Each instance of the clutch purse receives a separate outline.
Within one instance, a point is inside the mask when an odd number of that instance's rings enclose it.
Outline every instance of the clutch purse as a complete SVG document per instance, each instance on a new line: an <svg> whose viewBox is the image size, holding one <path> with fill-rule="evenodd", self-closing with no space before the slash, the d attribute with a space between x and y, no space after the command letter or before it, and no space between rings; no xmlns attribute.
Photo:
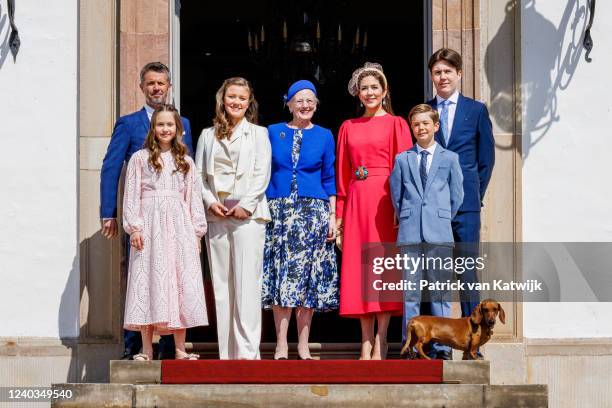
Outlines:
<svg viewBox="0 0 612 408"><path fill-rule="evenodd" d="M229 210L230 210L236 206L237 206L240 200L236 199L225 199L224 202L224 206Z"/></svg>

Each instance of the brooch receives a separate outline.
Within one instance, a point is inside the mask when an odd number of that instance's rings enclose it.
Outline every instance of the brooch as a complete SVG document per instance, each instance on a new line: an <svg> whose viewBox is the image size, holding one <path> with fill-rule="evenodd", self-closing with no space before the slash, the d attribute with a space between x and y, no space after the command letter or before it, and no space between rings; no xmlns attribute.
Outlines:
<svg viewBox="0 0 612 408"><path fill-rule="evenodd" d="M368 171L366 167L364 166L359 166L355 172L355 175L358 180L363 180L367 179L368 175Z"/></svg>

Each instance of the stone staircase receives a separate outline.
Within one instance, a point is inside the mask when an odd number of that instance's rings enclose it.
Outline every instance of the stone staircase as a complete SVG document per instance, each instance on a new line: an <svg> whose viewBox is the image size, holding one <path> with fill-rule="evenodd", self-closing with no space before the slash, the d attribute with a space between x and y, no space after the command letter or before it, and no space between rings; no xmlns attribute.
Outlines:
<svg viewBox="0 0 612 408"><path fill-rule="evenodd" d="M69 400L54 400L51 407L114 407L118 408L139 407L303 407L352 407L471 408L548 408L548 391L546 385L490 385L490 367L488 361L468 361L454 360L443 362L442 384L190 384L162 384L162 362L110 361L110 383L54 384L53 388L59 390L72 390L74 397ZM323 359L354 358L352 349L345 346L330 344L312 347L314 357ZM194 344L189 348L201 354L202 358L215 358L215 349L205 344ZM270 351L264 344L262 358L267 358ZM397 345L391 345L391 359L396 353Z"/></svg>

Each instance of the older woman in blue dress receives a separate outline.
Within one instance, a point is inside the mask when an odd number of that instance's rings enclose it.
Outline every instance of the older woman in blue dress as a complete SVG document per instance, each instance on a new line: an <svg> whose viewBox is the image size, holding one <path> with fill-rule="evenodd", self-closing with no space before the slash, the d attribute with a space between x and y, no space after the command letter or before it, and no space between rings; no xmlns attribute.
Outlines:
<svg viewBox="0 0 612 408"><path fill-rule="evenodd" d="M301 80L291 85L286 96L286 103L294 118L289 122L272 125L268 128L272 151L272 175L266 194L268 199L272 222L267 225L264 258L262 301L264 309L273 309L277 339L274 359L288 359L287 331L292 312L295 307L298 333L298 355L300 359L311 359L308 343L311 322L314 311L330 311L338 308L338 276L334 248L336 232L335 217L335 143L331 131L311 123L317 108L318 100L315 86L309 81Z"/></svg>

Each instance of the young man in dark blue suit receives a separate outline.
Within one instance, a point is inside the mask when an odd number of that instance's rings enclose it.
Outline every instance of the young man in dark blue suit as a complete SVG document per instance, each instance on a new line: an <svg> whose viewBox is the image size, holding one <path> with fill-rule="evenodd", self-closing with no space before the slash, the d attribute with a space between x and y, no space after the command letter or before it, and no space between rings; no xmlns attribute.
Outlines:
<svg viewBox="0 0 612 408"><path fill-rule="evenodd" d="M436 141L445 148L458 154L463 176L464 198L463 203L452 222L453 233L457 248L462 251L458 256L478 256L480 236L480 213L486 190L492 174L495 158L495 150L492 126L487 108L483 103L464 96L458 90L462 74L462 56L452 49L441 48L430 57L428 66L433 83L436 89L436 97L427 103L440 113L440 129L436 134ZM479 295L477 291L461 293L461 307L463 317L469 316L479 302ZM476 271L472 268L459 276L463 282L473 282L477 280Z"/></svg>
<svg viewBox="0 0 612 408"><path fill-rule="evenodd" d="M102 221L102 234L109 239L113 239L118 235L117 212L117 198L119 181L124 163L127 163L134 153L142 148L150 126L150 120L154 110L167 101L168 92L171 86L169 68L160 62L153 62L145 65L140 73L140 87L145 97L145 106L140 110L121 117L116 121L112 136L102 165L100 190L101 196L100 216ZM141 333L124 330L124 359L129 359L134 355L139 353L142 346ZM174 358L174 342L172 336L162 336L160 343L160 355L167 358ZM189 153L193 156L193 151L190 124L186 118L181 118L185 131L183 140L189 149ZM128 247L126 253L130 252Z"/></svg>

